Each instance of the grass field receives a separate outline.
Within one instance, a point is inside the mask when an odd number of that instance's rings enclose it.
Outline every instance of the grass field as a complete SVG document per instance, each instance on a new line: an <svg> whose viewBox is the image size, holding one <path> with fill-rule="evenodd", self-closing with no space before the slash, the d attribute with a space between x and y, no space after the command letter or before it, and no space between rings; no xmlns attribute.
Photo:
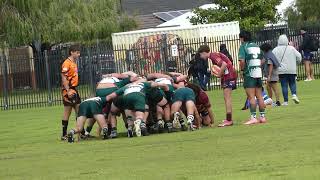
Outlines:
<svg viewBox="0 0 320 180"><path fill-rule="evenodd" d="M234 103L234 118L236 122L235 126L228 128L208 128L193 132L186 132L156 135L140 138L120 138L106 141L98 140L83 141L79 143L69 144L59 141L62 107L55 107L6 111L0 111L1 128L0 133L0 180L28 179L145 179L178 180L197 179L201 180L208 179L278 180L289 179L303 180L320 178L320 111L319 106L320 92L320 80L310 82L299 82L298 87L298 94L302 103L296 106L292 103L287 107L268 109L267 114L269 120L268 124L248 127L241 124L248 116L248 112L239 111L245 99L243 89L239 88L233 95ZM216 122L224 119L224 109L221 91L212 91L210 95L216 117ZM73 127L75 121L71 121L69 127Z"/></svg>

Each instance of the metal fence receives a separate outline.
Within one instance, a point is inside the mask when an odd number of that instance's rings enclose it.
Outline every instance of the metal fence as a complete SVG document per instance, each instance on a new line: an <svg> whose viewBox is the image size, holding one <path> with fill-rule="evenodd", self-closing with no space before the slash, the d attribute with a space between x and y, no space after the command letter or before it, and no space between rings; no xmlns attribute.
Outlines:
<svg viewBox="0 0 320 180"><path fill-rule="evenodd" d="M80 94L83 99L94 96L96 84L99 80L102 74L117 72L133 71L143 75L153 72L167 72L174 71L183 73L187 73L188 68L191 55L195 53L199 46L205 44L209 45L213 51L218 51L221 44L226 44L229 51L234 60L234 65L238 70L238 63L237 59L240 42L237 35L212 38L182 39L179 38L171 39L165 35L161 35L157 40L145 38L145 41L140 41L127 47L123 46L118 46L114 47L109 44L99 44L89 47L84 47L81 51L81 56L77 62L79 71L80 85L78 88ZM61 89L61 79L60 74L61 64L67 56L67 48L57 48L49 51L39 52L34 52L29 49L29 53L18 53L20 49L12 49L8 52L1 51L0 56L0 82L3 86L0 90L1 96L1 102L0 106L1 110L58 105L62 104ZM290 40L296 43L297 45L301 43L301 38L298 31L286 28L274 28L253 34L258 44L268 42L275 46L278 38L280 34L287 34ZM320 60L319 53L316 53L314 64L314 71L316 79L320 77ZM209 83L209 90L220 89L220 80L212 76ZM298 68L298 80L305 79L305 73L303 65L299 63ZM310 31L310 33L320 39L320 29ZM239 77L238 86L242 86L242 79Z"/></svg>

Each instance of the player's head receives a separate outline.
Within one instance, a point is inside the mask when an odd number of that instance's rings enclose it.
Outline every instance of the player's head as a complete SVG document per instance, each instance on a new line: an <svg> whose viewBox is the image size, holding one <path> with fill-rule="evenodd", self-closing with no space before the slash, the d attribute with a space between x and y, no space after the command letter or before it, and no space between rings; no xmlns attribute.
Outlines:
<svg viewBox="0 0 320 180"><path fill-rule="evenodd" d="M80 49L81 49L79 45L71 45L69 48L69 56L73 57L74 59L78 59L80 56Z"/></svg>
<svg viewBox="0 0 320 180"><path fill-rule="evenodd" d="M243 42L248 42L252 41L251 33L248 31L242 30L239 35L240 41Z"/></svg>
<svg viewBox="0 0 320 180"><path fill-rule="evenodd" d="M208 59L210 55L210 49L208 45L204 45L200 46L200 48L198 49L198 53L199 53L201 58L204 59Z"/></svg>
<svg viewBox="0 0 320 180"><path fill-rule="evenodd" d="M307 33L307 29L306 31L307 28L306 27L302 27L300 30L300 34L303 35Z"/></svg>
<svg viewBox="0 0 320 180"><path fill-rule="evenodd" d="M260 48L264 53L268 52L273 49L272 48L272 47L270 43L265 43L261 45Z"/></svg>

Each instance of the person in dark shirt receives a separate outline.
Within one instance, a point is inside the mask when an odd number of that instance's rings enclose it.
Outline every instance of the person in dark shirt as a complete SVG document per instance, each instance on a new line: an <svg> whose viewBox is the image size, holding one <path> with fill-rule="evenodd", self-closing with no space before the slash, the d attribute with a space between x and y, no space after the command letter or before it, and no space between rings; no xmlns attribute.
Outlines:
<svg viewBox="0 0 320 180"><path fill-rule="evenodd" d="M226 44L221 44L220 47L220 51L219 52L223 54L229 58L229 59L232 63L233 65L233 59L226 47Z"/></svg>
<svg viewBox="0 0 320 180"><path fill-rule="evenodd" d="M302 44L300 47L300 51L303 51L302 56L303 54L303 58L306 74L307 77L305 81L310 81L314 80L313 69L312 60L314 55L312 53L312 49L311 51L310 46L312 39L311 35L309 35L305 29L306 28L302 28L300 31L301 34L303 38Z"/></svg>

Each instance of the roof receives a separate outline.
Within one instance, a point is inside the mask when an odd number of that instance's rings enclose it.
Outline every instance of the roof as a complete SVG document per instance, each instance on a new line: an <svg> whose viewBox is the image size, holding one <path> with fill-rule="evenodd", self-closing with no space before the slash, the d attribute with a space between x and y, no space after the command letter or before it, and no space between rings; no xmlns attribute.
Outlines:
<svg viewBox="0 0 320 180"><path fill-rule="evenodd" d="M159 25L165 22L166 21L160 20L162 19L157 18L152 14L149 14L145 15L139 15L136 17L138 24L139 29L144 29L157 27Z"/></svg>
<svg viewBox="0 0 320 180"><path fill-rule="evenodd" d="M157 26L160 27L177 26L192 26L192 24L190 22L190 18L196 15L191 11L190 11L181 15L170 20L159 25ZM202 9L213 9L218 8L218 5L214 4L206 4L199 7Z"/></svg>
<svg viewBox="0 0 320 180"><path fill-rule="evenodd" d="M201 6L201 5L206 4L211 2L213 1L207 0L121 0L122 6L123 11L130 15L142 15L151 14L157 12L162 12L178 10L190 9Z"/></svg>

